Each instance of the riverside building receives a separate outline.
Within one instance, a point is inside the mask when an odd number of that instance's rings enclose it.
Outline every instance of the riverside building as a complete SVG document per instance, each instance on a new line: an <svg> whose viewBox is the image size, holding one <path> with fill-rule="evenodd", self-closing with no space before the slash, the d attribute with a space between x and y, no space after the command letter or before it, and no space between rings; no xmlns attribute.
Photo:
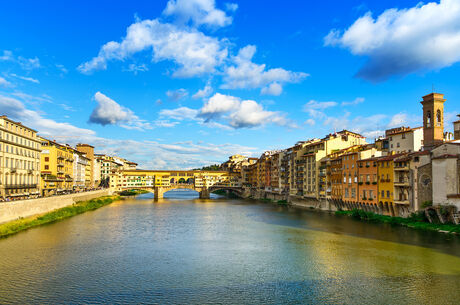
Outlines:
<svg viewBox="0 0 460 305"><path fill-rule="evenodd" d="M73 191L74 187L74 182L73 178L74 172L74 164L73 166L74 158L74 150L72 147L58 143L54 141L43 138L41 138L41 182L40 187L42 196L46 196L69 193Z"/></svg>
<svg viewBox="0 0 460 305"><path fill-rule="evenodd" d="M39 196L40 165L40 142L37 136L37 131L27 127L4 116L0 116L0 200L20 199Z"/></svg>

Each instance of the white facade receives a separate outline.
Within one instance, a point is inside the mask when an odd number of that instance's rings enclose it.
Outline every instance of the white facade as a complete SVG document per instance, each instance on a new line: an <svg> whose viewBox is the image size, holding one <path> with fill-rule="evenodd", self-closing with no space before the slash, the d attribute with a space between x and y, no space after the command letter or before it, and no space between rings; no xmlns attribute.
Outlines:
<svg viewBox="0 0 460 305"><path fill-rule="evenodd" d="M397 153L410 152L415 152L420 151L423 146L423 129L420 127L388 135L389 147L389 151Z"/></svg>
<svg viewBox="0 0 460 305"><path fill-rule="evenodd" d="M460 163L459 159L460 153L460 143L445 143L432 150L432 168L433 190L433 205L454 205L460 210L460 174L459 167Z"/></svg>
<svg viewBox="0 0 460 305"><path fill-rule="evenodd" d="M73 157L74 157L73 168L74 184L73 182L74 189L79 188L84 189L85 187L85 172L89 159L84 156L84 154L78 152L74 152Z"/></svg>

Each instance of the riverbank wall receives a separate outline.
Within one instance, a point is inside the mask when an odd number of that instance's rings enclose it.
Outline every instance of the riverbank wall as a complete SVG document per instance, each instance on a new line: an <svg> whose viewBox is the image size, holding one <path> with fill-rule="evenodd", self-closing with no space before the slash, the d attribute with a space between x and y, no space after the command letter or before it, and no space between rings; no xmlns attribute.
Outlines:
<svg viewBox="0 0 460 305"><path fill-rule="evenodd" d="M0 202L0 224L15 220L20 218L24 218L42 214L71 205L77 202L89 200L104 196L111 195L112 193L108 188L103 190L99 190L58 196L47 197L34 199L5 202Z"/></svg>
<svg viewBox="0 0 460 305"><path fill-rule="evenodd" d="M302 208L317 209L325 211L329 211L333 212L337 210L336 206L330 201L324 200L319 200L315 198L306 198L302 197L283 194L263 190L253 189L245 189L243 193L243 198L249 198L259 200L270 200L274 202L282 201L294 206Z"/></svg>

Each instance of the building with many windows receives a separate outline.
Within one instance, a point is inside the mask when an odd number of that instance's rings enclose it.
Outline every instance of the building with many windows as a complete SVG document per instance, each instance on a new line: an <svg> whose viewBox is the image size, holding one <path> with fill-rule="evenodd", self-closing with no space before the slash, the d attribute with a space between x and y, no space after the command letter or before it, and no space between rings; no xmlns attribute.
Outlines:
<svg viewBox="0 0 460 305"><path fill-rule="evenodd" d="M43 196L47 196L72 192L74 188L74 182L73 178L74 172L74 149L66 145L60 144L54 141L43 138L41 138L41 179L40 188Z"/></svg>
<svg viewBox="0 0 460 305"><path fill-rule="evenodd" d="M33 197L39 195L40 163L40 143L36 131L10 119L5 116L0 116L0 200L6 200Z"/></svg>

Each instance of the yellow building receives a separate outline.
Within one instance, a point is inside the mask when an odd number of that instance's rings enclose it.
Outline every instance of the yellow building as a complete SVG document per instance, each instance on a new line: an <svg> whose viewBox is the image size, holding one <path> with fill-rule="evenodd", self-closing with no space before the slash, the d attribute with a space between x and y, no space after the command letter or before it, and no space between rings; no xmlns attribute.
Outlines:
<svg viewBox="0 0 460 305"><path fill-rule="evenodd" d="M110 176L110 188L115 191L121 191L127 189L135 188L139 187L143 188L158 187L169 187L176 184L188 184L193 185L198 188L209 187L218 185L228 187L232 186L232 180L229 173L225 171L178 171L156 170L126 170L113 172Z"/></svg>
<svg viewBox="0 0 460 305"><path fill-rule="evenodd" d="M43 138L41 138L41 179L40 188L43 196L47 196L57 194L61 194L69 192L73 190L73 162L74 158L73 155L74 149L68 146L60 144L54 141Z"/></svg>
<svg viewBox="0 0 460 305"><path fill-rule="evenodd" d="M293 148L293 155L291 159L290 174L290 194L295 196L318 199L320 198L320 168L322 159L333 152L357 145L362 145L366 144L365 137L356 133L345 130L332 134L330 134L321 139L313 139L308 141L298 142Z"/></svg>
<svg viewBox="0 0 460 305"><path fill-rule="evenodd" d="M401 156L403 154L396 154L382 157L376 159L378 172L378 204L382 209L384 214L387 214L393 216L397 215L394 202L394 159Z"/></svg>
<svg viewBox="0 0 460 305"><path fill-rule="evenodd" d="M0 116L0 200L5 200L35 197L39 195L40 159L40 143L36 131L10 119L5 116Z"/></svg>

